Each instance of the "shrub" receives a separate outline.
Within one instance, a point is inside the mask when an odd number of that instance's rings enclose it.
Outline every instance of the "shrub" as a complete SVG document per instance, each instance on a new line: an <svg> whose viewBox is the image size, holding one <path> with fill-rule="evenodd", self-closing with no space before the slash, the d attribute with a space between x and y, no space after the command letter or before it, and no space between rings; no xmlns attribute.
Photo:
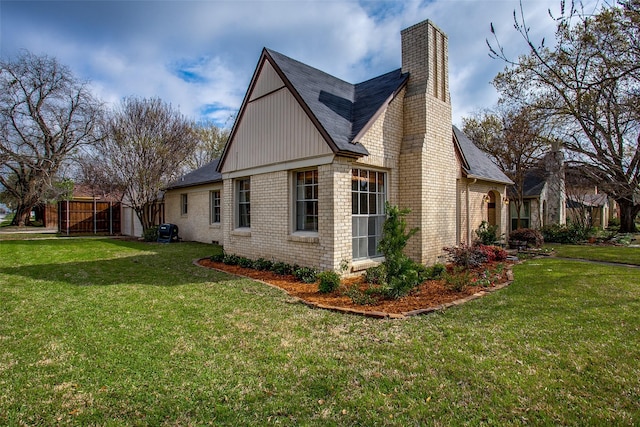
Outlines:
<svg viewBox="0 0 640 427"><path fill-rule="evenodd" d="M437 263L439 264L435 264L432 266L427 268L426 274L424 278L426 279L424 280L435 280L441 278L441 277L446 270L446 267L442 264Z"/></svg>
<svg viewBox="0 0 640 427"><path fill-rule="evenodd" d="M349 297L354 304L363 305L371 305L377 303L379 299L381 294L385 294L383 293L380 288L369 288L363 291L356 286L352 286L343 294Z"/></svg>
<svg viewBox="0 0 640 427"><path fill-rule="evenodd" d="M455 266L452 272L445 271L443 274L444 283L444 287L452 291L459 292L463 291L466 287L470 285L472 281L472 275L470 271L460 266Z"/></svg>
<svg viewBox="0 0 640 427"><path fill-rule="evenodd" d="M157 226L153 226L143 231L143 240L146 242L154 242L158 240L158 231L159 227Z"/></svg>
<svg viewBox="0 0 640 427"><path fill-rule="evenodd" d="M271 270L273 266L273 262L270 261L263 258L258 258L260 259L255 260L253 264L253 267L258 270L263 271L267 271Z"/></svg>
<svg viewBox="0 0 640 427"><path fill-rule="evenodd" d="M588 239L591 233L591 229L586 229L578 223L570 223L566 225L553 224L543 227L541 231L545 242L549 242L565 244L574 244Z"/></svg>
<svg viewBox="0 0 640 427"><path fill-rule="evenodd" d="M282 262L276 262L274 263L273 263L271 271L277 274L282 275L289 275L293 273L293 269L292 266L286 263Z"/></svg>
<svg viewBox="0 0 640 427"><path fill-rule="evenodd" d="M210 257L210 260L214 262L223 262L225 256L224 252L220 252L220 253L215 254Z"/></svg>
<svg viewBox="0 0 640 427"><path fill-rule="evenodd" d="M386 284L386 268L384 263L377 266L368 268L365 272L365 282L371 284Z"/></svg>
<svg viewBox="0 0 640 427"><path fill-rule="evenodd" d="M492 245L498 241L498 237L497 233L498 229L498 225L491 225L486 221L482 221L479 227L475 232L478 238L479 243L486 245Z"/></svg>
<svg viewBox="0 0 640 427"><path fill-rule="evenodd" d="M238 265L245 268L253 268L253 262L251 259L243 257L239 257L238 260Z"/></svg>
<svg viewBox="0 0 640 427"><path fill-rule="evenodd" d="M317 280L317 276L318 272L315 269L307 267L298 267L294 269L293 274L297 279L305 283L313 283Z"/></svg>
<svg viewBox="0 0 640 427"><path fill-rule="evenodd" d="M386 208L387 216L384 222L382 237L378 247L385 257L386 279L385 277L387 295L393 298L398 298L406 294L414 287L420 283L417 264L410 260L403 252L408 240L419 230L416 228L406 231L406 221L404 218L410 211L407 209L401 209L386 202Z"/></svg>
<svg viewBox="0 0 640 427"><path fill-rule="evenodd" d="M318 288L320 293L328 293L332 292L338 288L340 284L340 276L334 271L325 271L318 274L319 284Z"/></svg>
<svg viewBox="0 0 640 427"><path fill-rule="evenodd" d="M503 249L499 247L491 245L487 246L488 245L477 245L476 249L481 252L486 256L486 262L496 262L505 261L508 255L508 253Z"/></svg>
<svg viewBox="0 0 640 427"><path fill-rule="evenodd" d="M240 261L240 257L236 255L232 254L226 254L225 252L222 262L227 265L238 265Z"/></svg>
<svg viewBox="0 0 640 427"><path fill-rule="evenodd" d="M522 241L527 242L528 246L537 248L541 247L544 242L544 238L540 232L536 230L528 228L523 228L512 231L509 236L509 241Z"/></svg>
<svg viewBox="0 0 640 427"><path fill-rule="evenodd" d="M477 267L487 261L487 256L484 251L480 250L478 246L472 246L462 243L459 246L442 248L447 254L448 260L455 265L466 268L472 268Z"/></svg>

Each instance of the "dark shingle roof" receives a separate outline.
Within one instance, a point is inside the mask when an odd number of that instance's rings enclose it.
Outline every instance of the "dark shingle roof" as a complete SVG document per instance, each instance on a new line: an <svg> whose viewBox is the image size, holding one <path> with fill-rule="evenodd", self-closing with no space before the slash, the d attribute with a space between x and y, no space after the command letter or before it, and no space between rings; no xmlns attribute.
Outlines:
<svg viewBox="0 0 640 427"><path fill-rule="evenodd" d="M222 174L216 170L220 159L216 159L211 162L203 166L202 167L184 175L177 180L169 184L165 189L168 190L205 184L218 182L222 182Z"/></svg>
<svg viewBox="0 0 640 427"><path fill-rule="evenodd" d="M334 143L338 151L358 155L368 155L365 147L353 140L359 133L372 119L384 104L397 93L407 80L408 74L404 74L398 69L375 78L355 85L344 81L312 67L269 49L265 49L266 54L272 59L278 69L283 73L291 88L308 108L317 121Z"/></svg>
<svg viewBox="0 0 640 427"><path fill-rule="evenodd" d="M473 178L512 185L513 183L488 156L485 152L481 150L461 131L457 127L453 126L454 137L457 142L466 165L463 166L469 178Z"/></svg>

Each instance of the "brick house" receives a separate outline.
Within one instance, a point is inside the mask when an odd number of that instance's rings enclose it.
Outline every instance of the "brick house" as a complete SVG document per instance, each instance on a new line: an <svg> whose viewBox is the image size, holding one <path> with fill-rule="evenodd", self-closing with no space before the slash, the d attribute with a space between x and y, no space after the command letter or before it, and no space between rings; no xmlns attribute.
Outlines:
<svg viewBox="0 0 640 427"><path fill-rule="evenodd" d="M381 236L385 201L412 210L407 219L410 227L419 227L420 231L410 240L406 252L414 260L428 264L437 262L442 255L442 247L473 241L475 230L483 220L497 225L502 233L507 232L508 212L506 187L512 182L466 136L452 125L448 77L447 36L428 20L401 31L403 67L358 84L351 84L269 49L263 50L221 159L183 177L168 187L165 197L167 222L178 224L182 239L221 243L226 251L254 259L263 258L336 271L343 260L349 262L350 271L360 271L381 260L376 246Z"/></svg>

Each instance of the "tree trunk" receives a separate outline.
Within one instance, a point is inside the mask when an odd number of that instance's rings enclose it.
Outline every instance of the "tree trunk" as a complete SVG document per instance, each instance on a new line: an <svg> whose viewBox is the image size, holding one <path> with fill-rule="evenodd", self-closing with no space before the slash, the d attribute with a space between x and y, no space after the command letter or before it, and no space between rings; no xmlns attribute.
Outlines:
<svg viewBox="0 0 640 427"><path fill-rule="evenodd" d="M620 233L633 233L637 232L635 221L636 217L640 211L640 205L635 205L630 201L626 199L620 199L615 201L619 204L620 214Z"/></svg>
<svg viewBox="0 0 640 427"><path fill-rule="evenodd" d="M31 207L26 206L22 204L17 206L16 212L11 225L23 227L24 226L30 225Z"/></svg>

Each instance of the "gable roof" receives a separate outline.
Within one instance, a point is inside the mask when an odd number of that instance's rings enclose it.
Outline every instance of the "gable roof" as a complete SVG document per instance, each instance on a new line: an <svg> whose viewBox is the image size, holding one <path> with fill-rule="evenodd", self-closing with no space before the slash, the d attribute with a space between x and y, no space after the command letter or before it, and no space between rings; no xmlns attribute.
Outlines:
<svg viewBox="0 0 640 427"><path fill-rule="evenodd" d="M407 82L408 74L398 69L358 84L351 84L275 51L264 48L239 112L219 164L220 170L226 158L228 146L232 143L238 124L240 123L250 95L265 61L270 63L328 144L335 154L357 157L369 154L365 147L356 140L367 129L388 104L399 92Z"/></svg>
<svg viewBox="0 0 640 427"><path fill-rule="evenodd" d="M463 159L463 168L468 178L475 179L473 178L510 185L514 184L490 158L485 152L480 149L461 131L454 125L453 130L454 141L459 149L461 155Z"/></svg>
<svg viewBox="0 0 640 427"><path fill-rule="evenodd" d="M222 174L216 170L220 159L216 159L211 162L193 171L182 176L177 180L169 184L165 189L168 190L205 184L218 182L222 182Z"/></svg>

